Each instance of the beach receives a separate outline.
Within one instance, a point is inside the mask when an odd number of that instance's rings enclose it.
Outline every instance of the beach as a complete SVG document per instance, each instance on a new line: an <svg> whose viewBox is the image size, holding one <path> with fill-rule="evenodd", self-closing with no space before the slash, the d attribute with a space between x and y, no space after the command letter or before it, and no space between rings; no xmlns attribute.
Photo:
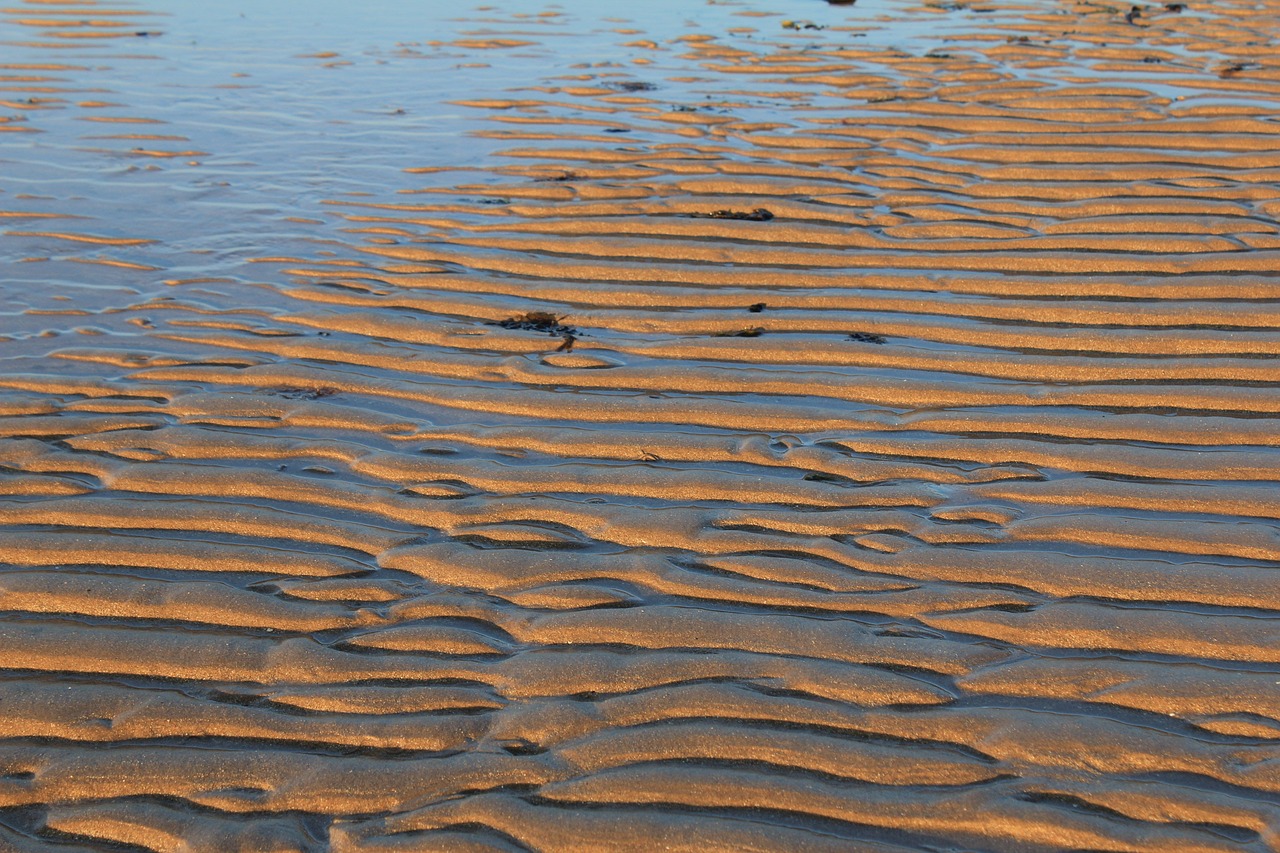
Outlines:
<svg viewBox="0 0 1280 853"><path fill-rule="evenodd" d="M1280 849L1280 67L1274 59L1280 4L1251 2L1123 4L1061 0L658 1L636 11L598 2L197 4L188 0L14 0L0 19L0 850L249 851L1262 851Z"/></svg>

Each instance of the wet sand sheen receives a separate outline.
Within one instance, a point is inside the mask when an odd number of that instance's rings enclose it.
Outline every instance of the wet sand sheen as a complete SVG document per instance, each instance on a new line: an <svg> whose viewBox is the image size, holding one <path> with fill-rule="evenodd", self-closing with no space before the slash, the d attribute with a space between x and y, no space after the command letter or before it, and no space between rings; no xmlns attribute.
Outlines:
<svg viewBox="0 0 1280 853"><path fill-rule="evenodd" d="M352 42L337 17L302 33L287 14L211 24L197 8L25 0L0 11L0 162L0 253L9 273L0 292L0 651L0 848L19 850L955 850L1260 851L1280 848L1280 327L1277 68L1258 40L1279 37L1275 3L1110 8L1094 4L668 4L615 21L590 8L471 9L406 41L402 10L374 6Z"/></svg>

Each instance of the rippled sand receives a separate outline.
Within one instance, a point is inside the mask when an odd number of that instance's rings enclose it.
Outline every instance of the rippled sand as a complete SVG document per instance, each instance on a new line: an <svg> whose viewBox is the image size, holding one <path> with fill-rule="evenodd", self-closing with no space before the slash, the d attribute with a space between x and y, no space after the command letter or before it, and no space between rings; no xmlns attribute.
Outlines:
<svg viewBox="0 0 1280 853"><path fill-rule="evenodd" d="M1277 1L1132 7L1091 2L656 3L627 19L589 3L444 9L249 7L17 0L0 13L0 653L0 850L417 850L1260 851L1280 848L1280 374L1280 73Z"/></svg>

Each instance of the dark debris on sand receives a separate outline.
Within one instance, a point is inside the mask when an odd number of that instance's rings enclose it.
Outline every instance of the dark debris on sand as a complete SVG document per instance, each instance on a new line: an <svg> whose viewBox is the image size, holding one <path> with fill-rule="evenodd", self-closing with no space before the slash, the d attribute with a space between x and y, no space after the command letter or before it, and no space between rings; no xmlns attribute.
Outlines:
<svg viewBox="0 0 1280 853"><path fill-rule="evenodd" d="M688 215L693 218L703 218L754 221L768 221L774 218L772 212L763 208L757 208L750 211L735 211L726 209L716 210L709 213L692 213Z"/></svg>
<svg viewBox="0 0 1280 853"><path fill-rule="evenodd" d="M555 350L559 352L571 352L579 334L576 328L562 323L563 317L558 317L550 312L535 311L521 314L499 321L492 321L487 325L496 325L506 329L539 332L553 337L558 336L562 339L561 345Z"/></svg>
<svg viewBox="0 0 1280 853"><path fill-rule="evenodd" d="M620 81L616 82L605 83L606 87L616 90L626 92L652 91L658 87L655 84L643 81Z"/></svg>
<svg viewBox="0 0 1280 853"><path fill-rule="evenodd" d="M577 329L561 323L562 318L550 312L534 311L516 315L502 321L492 321L487 325L496 325L506 329L541 332L552 336L570 334L576 334Z"/></svg>

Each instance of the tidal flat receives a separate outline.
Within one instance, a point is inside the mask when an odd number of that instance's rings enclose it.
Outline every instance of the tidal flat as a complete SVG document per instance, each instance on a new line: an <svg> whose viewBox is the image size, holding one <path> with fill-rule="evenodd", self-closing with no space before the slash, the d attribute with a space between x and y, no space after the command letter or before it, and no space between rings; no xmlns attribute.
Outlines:
<svg viewBox="0 0 1280 853"><path fill-rule="evenodd" d="M1280 0L1146 4L1041 0L726 0L437 2L14 0L0 11L0 851L299 851L1121 851L1238 853L1280 849L1280 63Z"/></svg>

